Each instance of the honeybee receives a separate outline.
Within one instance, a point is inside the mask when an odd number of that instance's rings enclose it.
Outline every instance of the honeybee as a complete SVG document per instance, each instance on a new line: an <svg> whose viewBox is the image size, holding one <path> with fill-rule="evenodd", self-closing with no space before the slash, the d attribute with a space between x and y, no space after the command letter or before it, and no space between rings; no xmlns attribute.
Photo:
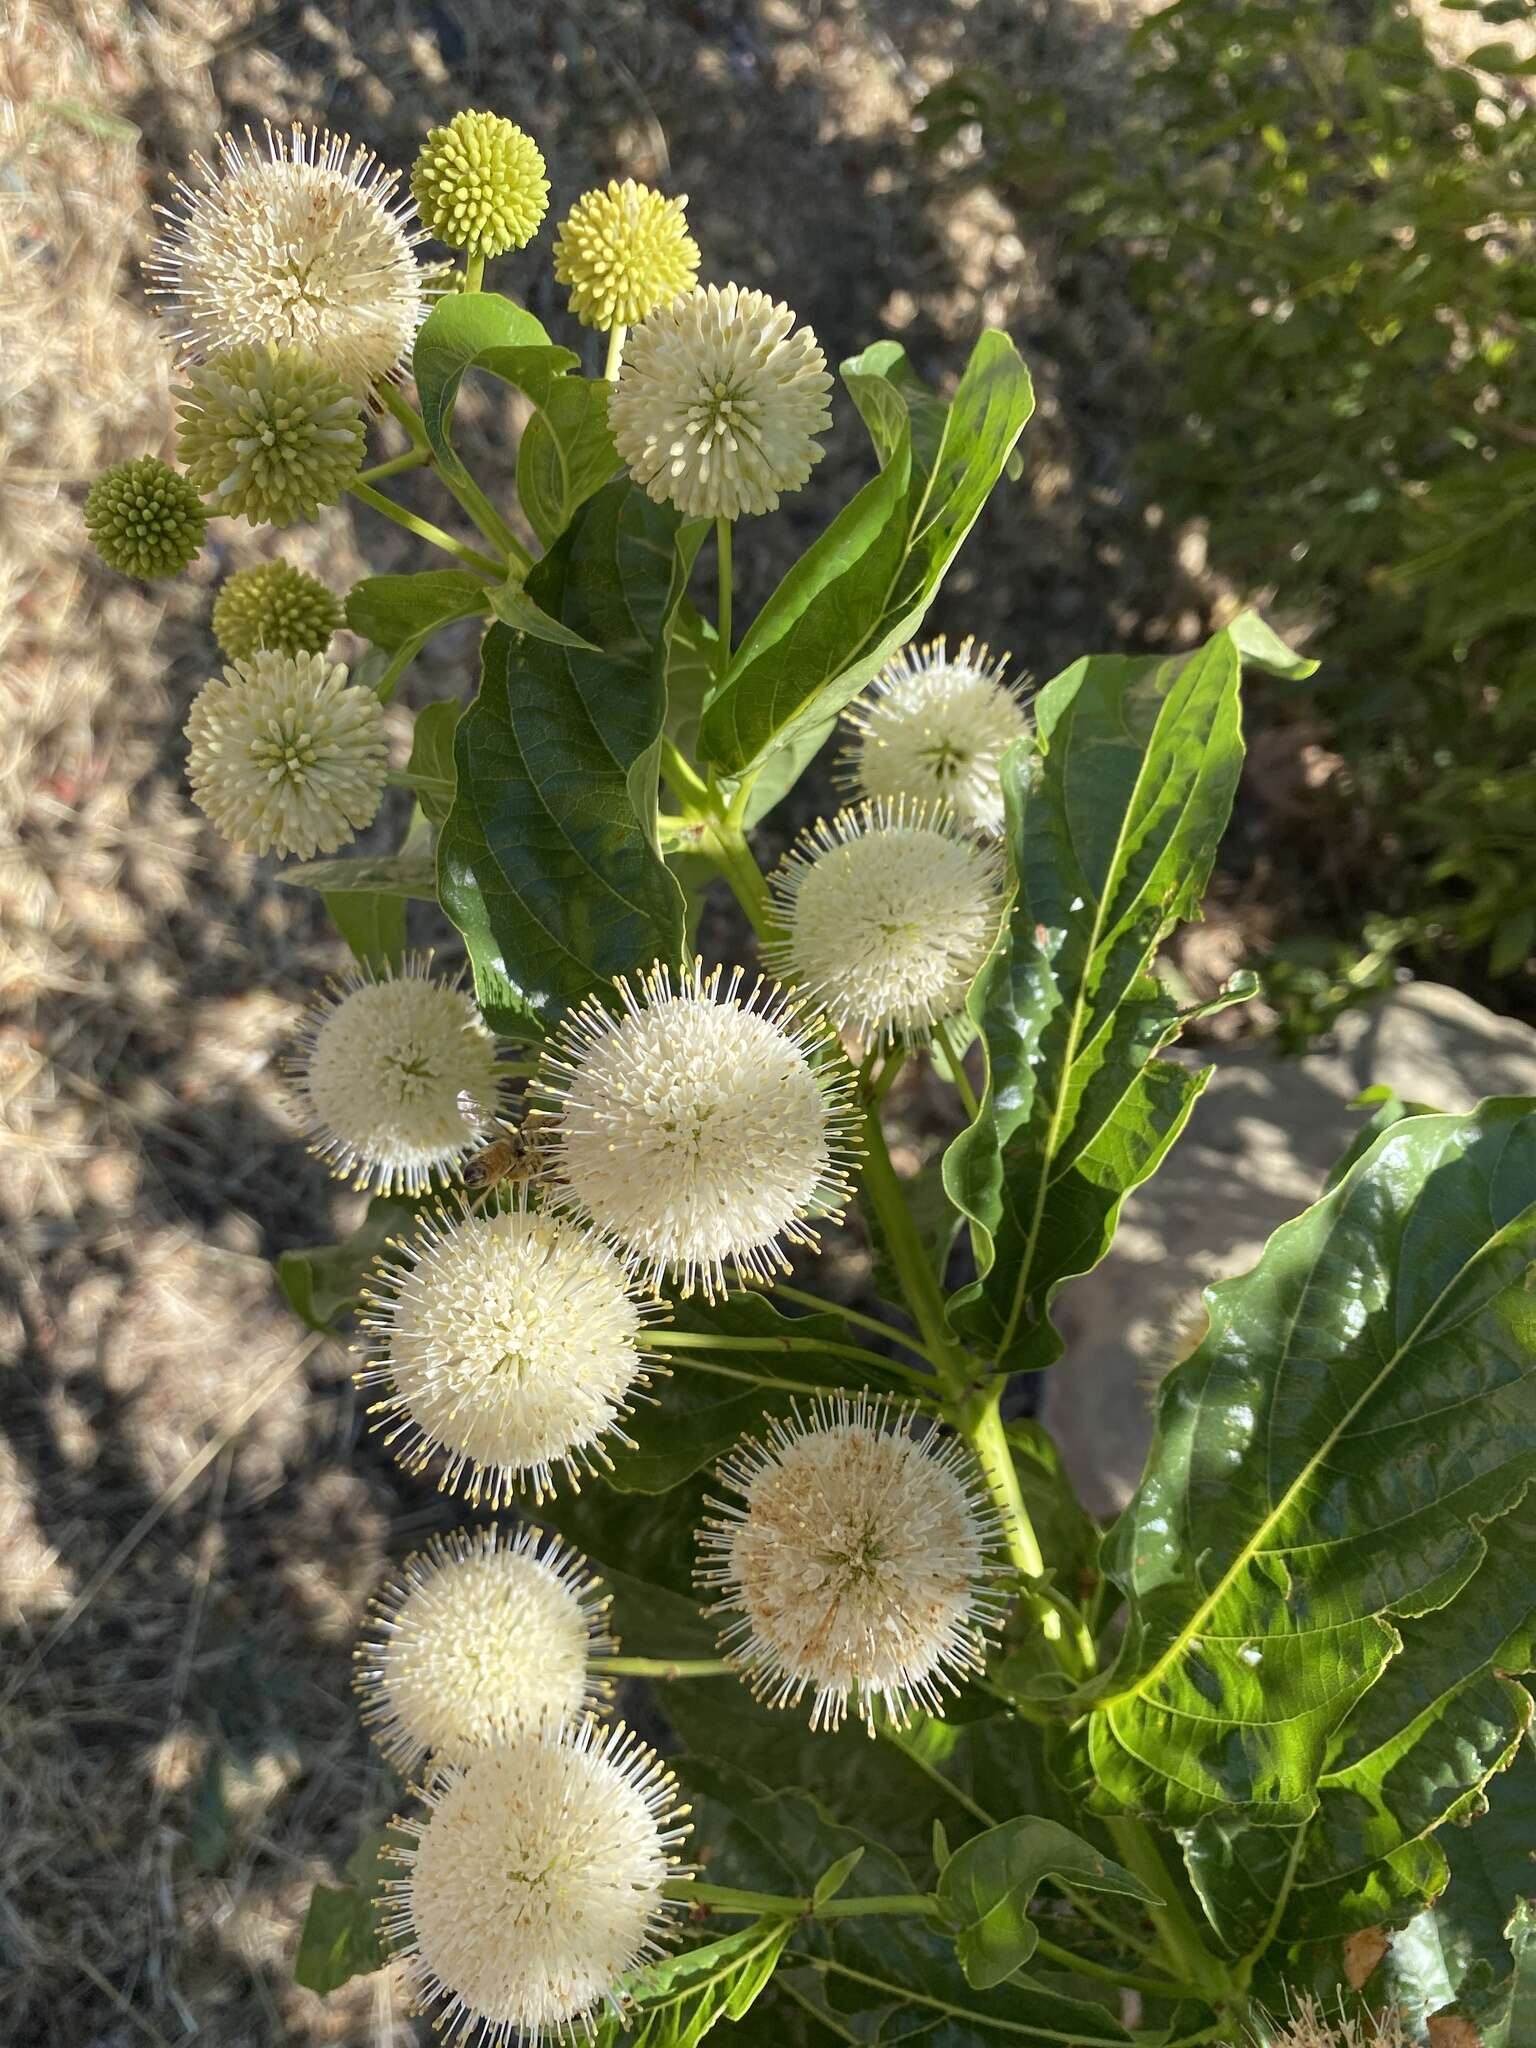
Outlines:
<svg viewBox="0 0 1536 2048"><path fill-rule="evenodd" d="M548 1163L543 1150L524 1124L497 1117L498 1135L470 1156L462 1165L461 1176L466 1188L479 1192L487 1192L504 1185L522 1185L537 1180Z"/></svg>

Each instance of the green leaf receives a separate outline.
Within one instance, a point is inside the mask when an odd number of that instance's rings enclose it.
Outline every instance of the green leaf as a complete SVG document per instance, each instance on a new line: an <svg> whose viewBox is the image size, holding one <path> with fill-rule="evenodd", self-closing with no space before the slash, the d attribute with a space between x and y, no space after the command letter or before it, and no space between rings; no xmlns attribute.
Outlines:
<svg viewBox="0 0 1536 2048"><path fill-rule="evenodd" d="M420 809L433 827L441 827L449 813L456 784L454 737L461 710L457 703L442 701L425 705L415 716L408 773L419 779L415 786Z"/></svg>
<svg viewBox="0 0 1536 2048"><path fill-rule="evenodd" d="M277 870L277 879L290 886L313 888L329 897L362 893L387 893L406 900L437 901L435 869L429 836L397 853L310 861Z"/></svg>
<svg viewBox="0 0 1536 2048"><path fill-rule="evenodd" d="M484 580L461 570L434 570L414 574L373 576L359 581L348 594L345 607L348 628L392 654L413 641L418 642L454 620L487 612L492 594Z"/></svg>
<svg viewBox="0 0 1536 2048"><path fill-rule="evenodd" d="M590 993L607 993L612 976L682 952L683 900L655 845L657 765L665 703L661 663L667 623L680 596L683 570L674 545L678 522L624 480L608 486L583 505L557 544L528 576L529 596L602 653L521 637L499 624L485 636L480 693L459 722L456 740L457 793L438 846L439 900L466 938L482 1008L495 1029L532 1019L544 1025Z"/></svg>
<svg viewBox="0 0 1536 2048"><path fill-rule="evenodd" d="M402 959L407 945L406 899L401 893L348 890L322 892L327 913L354 957L361 963L378 969Z"/></svg>
<svg viewBox="0 0 1536 2048"><path fill-rule="evenodd" d="M979 1116L944 1155L944 1185L971 1225L978 1277L952 1299L955 1329L1007 1370L1052 1364L1062 1348L1049 1311L1061 1282L1091 1270L1108 1248L1124 1197L1156 1169L1189 1116L1207 1076L1157 1057L1188 1020L1148 970L1158 945L1179 920L1195 917L1232 804L1241 763L1238 650L1228 632L1188 657L1170 660L1088 657L1046 686L1036 700L1040 745L1013 747L1003 763L1009 839L1018 876L1016 903L969 1004L987 1052L987 1083ZM1226 992L1212 1008L1250 993L1251 977Z"/></svg>
<svg viewBox="0 0 1536 2048"><path fill-rule="evenodd" d="M472 367L480 367L525 391L541 404L554 380L579 363L570 351L552 345L543 327L534 316L496 293L452 293L439 300L419 330L413 352L413 367L426 433L440 468L457 483L472 482L450 441L452 413L462 376Z"/></svg>
<svg viewBox="0 0 1536 2048"><path fill-rule="evenodd" d="M1536 1314L1529 1285L1536 1242L1536 1103L1500 1098L1465 1116L1414 1116L1389 1129L1330 1194L1274 1236L1253 1272L1207 1290L1208 1337L1166 1381L1145 1481L1106 1542L1105 1566L1130 1601L1122 1652L1087 1722L1094 1803L1186 1825L1228 1807L1275 1828L1309 1819L1345 1720L1404 1644L1408 1624L1449 1605L1475 1576L1487 1550L1486 1526L1514 1508L1536 1471Z"/></svg>
<svg viewBox="0 0 1536 2048"><path fill-rule="evenodd" d="M923 396L899 354L880 357L886 393L877 402L870 387L883 379L855 368L855 396L867 420L876 405L882 406L881 469L789 572L750 626L700 723L700 755L730 777L756 773L780 748L827 724L892 653L914 633L1030 415L1034 399L1028 374L1007 336L990 330L979 341L936 435L932 432L937 402Z"/></svg>
<svg viewBox="0 0 1536 2048"><path fill-rule="evenodd" d="M737 2021L743 2018L771 1978L794 1926L789 1919L764 1919L703 1946L668 1956L638 1973L628 1982L625 2018L605 2020L595 2038L607 2048L632 2040L638 2048L692 2048L721 2020Z"/></svg>
<svg viewBox="0 0 1536 2048"><path fill-rule="evenodd" d="M1330 1170L1325 1185L1325 1192L1337 1184L1372 1145L1382 1132L1406 1117L1440 1113L1434 1106L1400 1098L1389 1086L1367 1088L1349 1107L1353 1109L1371 1108L1372 1114L1355 1135L1343 1154Z"/></svg>
<svg viewBox="0 0 1536 2048"><path fill-rule="evenodd" d="M356 1886L341 1887L315 1886L300 1934L293 1974L300 1985L324 1997L355 1977L383 1969L389 1954L378 1933L375 1912L370 1898Z"/></svg>
<svg viewBox="0 0 1536 2048"><path fill-rule="evenodd" d="M549 547L569 523L579 506L613 477L619 465L606 417L611 388L605 381L566 376L554 380L523 434L518 457L517 479L520 505L544 545Z"/></svg>
<svg viewBox="0 0 1536 2048"><path fill-rule="evenodd" d="M1019 1816L962 1844L943 1868L937 1893L955 1937L957 1955L969 1985L987 1991L1013 1976L1035 1954L1039 1936L1028 1910L1043 1881L1061 1878L1080 1888L1117 1893L1151 1905L1163 1903L1140 1880L1068 1829L1039 1816Z"/></svg>
<svg viewBox="0 0 1536 2048"><path fill-rule="evenodd" d="M341 1320L357 1306L363 1283L391 1239L412 1227L421 1205L419 1198L384 1194L370 1199L363 1224L343 1244L284 1251L276 1261L277 1281L291 1309L312 1329L333 1334Z"/></svg>
<svg viewBox="0 0 1536 2048"><path fill-rule="evenodd" d="M518 633L525 633L554 645L598 653L602 650L549 615L529 594L520 581L510 581L491 591L491 607L498 619Z"/></svg>
<svg viewBox="0 0 1536 2048"><path fill-rule="evenodd" d="M1470 2042L1465 2035L1439 2037L1454 2039L1459 2048L1526 2048L1536 2037L1536 1899L1520 1899L1504 1932L1514 1959L1510 1978L1489 1989L1480 1980L1437 2018L1459 2017L1469 2020L1476 2031Z"/></svg>
<svg viewBox="0 0 1536 2048"><path fill-rule="evenodd" d="M812 1904L819 1907L838 1895L866 1852L865 1845L850 1850L829 1867L816 1882L812 1892Z"/></svg>

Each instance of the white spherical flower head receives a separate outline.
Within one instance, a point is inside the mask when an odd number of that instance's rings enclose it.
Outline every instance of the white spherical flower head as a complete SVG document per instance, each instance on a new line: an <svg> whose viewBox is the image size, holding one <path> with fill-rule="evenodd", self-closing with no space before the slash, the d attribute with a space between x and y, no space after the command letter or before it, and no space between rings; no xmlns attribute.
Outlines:
<svg viewBox="0 0 1536 2048"><path fill-rule="evenodd" d="M646 1373L642 1337L646 1318L619 1257L573 1218L529 1209L522 1190L518 1206L489 1213L447 1213L421 1223L398 1263L381 1268L382 1290L369 1295L363 1323L380 1344L379 1359L360 1382L387 1388L377 1425L407 1468L417 1472L439 1457L445 1461L441 1485L497 1507L528 1484L538 1499L553 1492L557 1467L572 1482L608 1463L603 1439L623 1435L619 1425Z"/></svg>
<svg viewBox="0 0 1536 2048"><path fill-rule="evenodd" d="M402 1816L392 1823L413 1845L397 1853L406 1875L383 1884L386 1937L403 1960L413 1996L447 2038L464 2048L509 2048L514 2041L590 2041L599 2020L619 2010L619 1990L630 1973L658 1956L677 1908L662 1895L687 1831L677 1807L677 1782L649 1749L624 1729L587 1722L559 1733L527 1734L457 1770L439 1772L425 1789L426 1817Z"/></svg>
<svg viewBox="0 0 1536 2048"><path fill-rule="evenodd" d="M956 1691L956 1675L984 1669L986 1639L1003 1607L994 1555L996 1528L974 1460L960 1439L910 1435L910 1414L864 1394L815 1403L808 1420L772 1421L765 1443L748 1437L722 1462L716 1478L738 1498L707 1503L716 1512L700 1534L699 1587L721 1595L713 1611L734 1616L721 1636L721 1651L737 1662L756 1696L775 1708L812 1696L811 1727L836 1729L851 1703L873 1734L876 1705L900 1726L917 1710L942 1715L945 1690Z"/></svg>
<svg viewBox="0 0 1536 2048"><path fill-rule="evenodd" d="M655 1285L669 1277L687 1294L700 1285L710 1297L724 1290L728 1266L741 1282L764 1282L786 1267L784 1245L817 1242L811 1220L840 1214L848 1198L855 1114L847 1062L780 992L760 981L740 1000L741 970L723 986L719 969L706 976L697 962L676 979L662 966L617 985L623 1008L618 1016L593 999L568 1016L548 1049L535 1090L546 1098L556 1120L550 1145L559 1201L581 1214Z"/></svg>
<svg viewBox="0 0 1536 2048"><path fill-rule="evenodd" d="M446 1763L463 1763L528 1728L565 1726L605 1706L613 1688L590 1673L591 1657L613 1654L617 1646L603 1624L609 1598L577 1552L531 1528L505 1533L493 1527L436 1537L384 1584L370 1605L369 1625L358 1648L354 1683L363 1704L363 1719L384 1756L405 1776L414 1772L428 1755Z"/></svg>
<svg viewBox="0 0 1536 2048"><path fill-rule="evenodd" d="M764 949L768 962L784 981L811 994L833 1022L868 1045L921 1040L960 1009L997 936L1007 889L1007 865L997 845L965 836L946 814L900 799L845 811L802 836L771 881L778 935Z"/></svg>
<svg viewBox="0 0 1536 2048"><path fill-rule="evenodd" d="M1003 680L1008 657L991 658L988 648L967 638L952 658L942 637L926 645L907 647L883 669L870 690L845 713L854 735L842 759L843 782L867 799L903 797L948 804L960 825L995 835L1003 831L1005 820L1000 766L1007 748L1030 731L1030 717L1020 697Z"/></svg>
<svg viewBox="0 0 1536 2048"><path fill-rule="evenodd" d="M833 383L811 329L794 327L795 314L765 294L733 285L698 287L651 314L632 334L609 409L609 421L620 457L651 497L691 516L734 518L775 510L780 493L800 489L823 452L816 439L831 423L827 397Z"/></svg>
<svg viewBox="0 0 1536 2048"><path fill-rule="evenodd" d="M476 1143L498 1104L500 1081L495 1040L482 1023L472 998L454 981L433 979L430 955L412 955L378 973L360 966L330 985L304 1018L288 1068L318 1154L329 1161L335 1174L382 1193L423 1193L436 1179L446 1182L464 1151Z"/></svg>
<svg viewBox="0 0 1536 2048"><path fill-rule="evenodd" d="M399 173L385 170L372 151L354 148L349 138L295 127L285 136L268 125L264 154L248 129L243 146L229 134L220 139L218 168L194 156L195 185L176 183L176 199L149 266L157 292L167 297L188 357L198 359L246 344L303 351L362 393L377 379L393 375L408 354L424 308L421 275L412 250L423 234L412 224L410 199L398 197Z"/></svg>
<svg viewBox="0 0 1536 2048"><path fill-rule="evenodd" d="M347 669L318 655L259 650L206 683L192 705L185 731L189 743L188 774L193 800L233 845L252 852L308 857L343 846L376 815L389 765L383 708L375 690L349 683Z"/></svg>

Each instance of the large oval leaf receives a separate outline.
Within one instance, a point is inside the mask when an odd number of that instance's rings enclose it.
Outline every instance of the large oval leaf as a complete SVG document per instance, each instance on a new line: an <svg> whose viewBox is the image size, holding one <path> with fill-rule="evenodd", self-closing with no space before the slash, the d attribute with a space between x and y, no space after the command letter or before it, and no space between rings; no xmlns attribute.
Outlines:
<svg viewBox="0 0 1536 2048"><path fill-rule="evenodd" d="M655 846L657 765L665 705L662 664L666 625L681 594L684 570L674 545L677 518L621 479L583 504L556 547L528 575L529 596L593 648L559 645L495 624L484 639L480 693L458 724L455 749L458 788L438 845L438 885L443 907L466 937L482 1008L498 1029L543 1025L621 972L681 956L684 899Z"/></svg>
<svg viewBox="0 0 1536 2048"><path fill-rule="evenodd" d="M1146 1479L1106 1544L1105 1565L1130 1600L1124 1650L1087 1723L1095 1802L1185 1823L1230 1807L1277 1827L1308 1819L1345 1719L1404 1644L1402 1621L1437 1613L1467 1588L1486 1555L1485 1525L1513 1509L1536 1472L1536 1102L1495 1099L1468 1116L1421 1115L1393 1126L1322 1201L1276 1235L1251 1273L1208 1290L1209 1336L1166 1383Z"/></svg>

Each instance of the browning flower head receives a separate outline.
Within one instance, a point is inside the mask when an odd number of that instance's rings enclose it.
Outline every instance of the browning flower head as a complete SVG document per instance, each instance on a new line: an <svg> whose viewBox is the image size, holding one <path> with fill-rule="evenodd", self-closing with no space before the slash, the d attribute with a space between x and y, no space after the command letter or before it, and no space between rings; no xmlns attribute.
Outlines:
<svg viewBox="0 0 1536 2048"><path fill-rule="evenodd" d="M549 190L543 155L531 137L508 119L486 112L462 111L443 126L430 131L411 173L411 190L427 229L441 242L472 257L489 258L526 245L536 233L547 208Z"/></svg>
<svg viewBox="0 0 1536 2048"><path fill-rule="evenodd" d="M1003 681L1008 657L991 658L988 648L967 638L952 658L942 636L924 646L910 645L885 666L869 691L844 714L854 734L842 756L842 780L864 798L889 799L904 796L949 806L961 826L996 835L1005 827L1000 763L1008 747L1031 730L1029 716L1022 699Z"/></svg>
<svg viewBox="0 0 1536 2048"><path fill-rule="evenodd" d="M554 1492L557 1468L572 1484L608 1463L605 1439L622 1436L621 1422L647 1373L643 1337L646 1314L617 1255L573 1218L529 1209L524 1194L515 1207L482 1214L446 1211L422 1220L396 1263L381 1266L380 1291L368 1293L363 1323L378 1345L377 1361L359 1380L385 1389L376 1425L409 1471L443 1460L440 1485L497 1507L528 1486L539 1499Z"/></svg>
<svg viewBox="0 0 1536 2048"><path fill-rule="evenodd" d="M161 459L149 456L114 464L95 478L87 497L83 519L96 551L111 569L147 580L176 575L196 557L203 545L207 512L192 484Z"/></svg>
<svg viewBox="0 0 1536 2048"><path fill-rule="evenodd" d="M730 1619L721 1636L721 1652L736 1661L755 1695L772 1707L795 1705L812 1693L811 1728L837 1729L851 1703L872 1734L877 1705L900 1726L917 1710L940 1716L959 1675L984 1669L986 1643L1004 1608L994 1553L997 1523L972 1456L960 1439L910 1434L911 1412L863 1393L815 1401L808 1416L770 1422L764 1443L747 1437L720 1463L716 1479L737 1498L706 1501L714 1512L699 1535L698 1585Z"/></svg>
<svg viewBox="0 0 1536 2048"><path fill-rule="evenodd" d="M358 473L367 443L359 401L346 383L318 361L291 350L278 352L266 347L238 347L188 371L188 384L177 396L177 447L191 483L212 499L215 512L280 527L315 517L319 507L337 503Z"/></svg>
<svg viewBox="0 0 1536 2048"><path fill-rule="evenodd" d="M925 1039L934 1027L959 1011L998 934L1007 888L1007 864L996 845L966 836L945 812L897 798L850 809L804 833L770 881L779 933L764 949L765 959L784 982L812 996L835 1024L868 1045Z"/></svg>
<svg viewBox="0 0 1536 2048"><path fill-rule="evenodd" d="M705 973L698 961L675 977L658 963L634 983L619 980L620 1015L592 999L568 1015L548 1045L535 1088L554 1120L548 1145L560 1203L582 1215L654 1284L670 1277L686 1295L699 1285L710 1295L725 1291L727 1266L743 1285L786 1269L784 1246L817 1242L812 1219L838 1215L848 1200L856 1112L847 1064L781 991L759 980L741 999L742 971Z"/></svg>
<svg viewBox="0 0 1536 2048"><path fill-rule="evenodd" d="M633 1971L660 1954L675 1907L662 1896L687 1832L674 1778L652 1751L624 1728L587 1722L558 1732L525 1733L460 1768L437 1772L424 1790L426 1817L402 1816L392 1824L413 1841L399 1856L406 1874L383 1885L386 1938L403 1958L413 1996L458 2048L511 2048L511 2043L590 2040L600 2020L618 2012L620 1987Z"/></svg>
<svg viewBox="0 0 1536 2048"><path fill-rule="evenodd" d="M222 586L213 608L212 625L218 645L229 661L245 660L264 650L286 655L323 654L344 619L341 601L321 582L283 560L274 560L233 574Z"/></svg>
<svg viewBox="0 0 1536 2048"><path fill-rule="evenodd" d="M316 654L289 655L260 650L207 681L194 701L184 730L189 743L188 773L193 799L228 840L247 851L309 857L346 844L376 815L388 763L383 709L374 690L349 683L347 669Z"/></svg>
<svg viewBox="0 0 1536 2048"><path fill-rule="evenodd" d="M1397 2009L1378 2016L1357 2019L1347 2018L1341 2011L1330 2020L1321 2004L1309 1991L1294 1999L1290 2013L1277 2032L1254 2036L1255 2048L1410 2048L1409 2036Z"/></svg>
<svg viewBox="0 0 1536 2048"><path fill-rule="evenodd" d="M499 1100L500 1084L495 1041L483 1024L472 998L454 981L433 980L430 955L413 955L378 972L360 965L332 983L305 1015L288 1068L317 1151L337 1174L378 1192L420 1194L436 1179L446 1182L465 1151L477 1143Z"/></svg>
<svg viewBox="0 0 1536 2048"><path fill-rule="evenodd" d="M413 250L422 233L411 225L409 201L395 198L400 174L385 170L371 150L354 150L350 138L294 126L286 136L266 125L264 155L248 129L243 146L228 134L219 143L217 168L194 156L195 186L176 181L176 198L149 266L155 291L167 297L189 360L248 346L299 351L337 376L359 397L378 379L393 375L408 354L422 314L421 284Z"/></svg>
<svg viewBox="0 0 1536 2048"><path fill-rule="evenodd" d="M459 1764L529 1728L566 1726L605 1706L613 1688L590 1674L590 1659L618 1647L604 1626L609 1597L578 1552L530 1527L505 1533L494 1526L432 1537L425 1550L410 1557L372 1599L366 1633L358 1647L354 1680L373 1739L394 1768L409 1776L428 1757Z"/></svg>
<svg viewBox="0 0 1536 2048"><path fill-rule="evenodd" d="M570 308L582 325L602 329L634 325L696 284L699 249L686 228L686 195L671 199L630 179L585 193L575 204L560 227L555 250L555 278L570 288Z"/></svg>
<svg viewBox="0 0 1536 2048"><path fill-rule="evenodd" d="M794 313L765 294L731 285L699 287L658 309L633 332L608 410L617 450L634 478L657 502L669 502L686 515L733 519L776 509L780 493L800 488L824 452L815 439L831 424L825 358L809 327L794 328Z"/></svg>

